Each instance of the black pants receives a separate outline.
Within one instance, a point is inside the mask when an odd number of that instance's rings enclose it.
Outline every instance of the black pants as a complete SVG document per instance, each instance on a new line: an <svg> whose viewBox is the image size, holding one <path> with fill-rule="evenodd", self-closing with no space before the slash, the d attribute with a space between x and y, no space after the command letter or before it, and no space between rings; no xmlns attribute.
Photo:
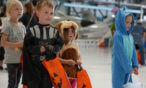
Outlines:
<svg viewBox="0 0 146 88"><path fill-rule="evenodd" d="M140 52L141 60L141 64L144 65L145 63L144 48L144 47L143 43L139 42L140 43L135 44L136 48L138 48Z"/></svg>
<svg viewBox="0 0 146 88"><path fill-rule="evenodd" d="M5 52L3 47L0 47L0 61L3 61Z"/></svg>
<svg viewBox="0 0 146 88"><path fill-rule="evenodd" d="M39 73L39 77L34 80L33 80L30 82L27 85L28 88L52 88L52 84L50 80L50 77L49 74L46 69L44 68L44 66L41 64L40 63L36 64L37 65L37 68L36 69L34 69L36 71L36 73ZM36 70L37 69L37 70Z"/></svg>
<svg viewBox="0 0 146 88"><path fill-rule="evenodd" d="M8 74L8 88L18 88L19 82L20 82L21 74L21 64L7 64Z"/></svg>

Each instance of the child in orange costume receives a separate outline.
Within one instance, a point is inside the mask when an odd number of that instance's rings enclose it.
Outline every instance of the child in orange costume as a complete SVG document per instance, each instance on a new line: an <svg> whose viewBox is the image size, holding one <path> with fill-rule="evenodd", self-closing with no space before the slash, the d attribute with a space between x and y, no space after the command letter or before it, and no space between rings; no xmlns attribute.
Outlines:
<svg viewBox="0 0 146 88"><path fill-rule="evenodd" d="M64 43L63 47L60 51L58 55L62 64L63 64L63 66L66 72L68 77L69 77L69 80L72 86L72 88L75 88L76 86L77 81L76 80L77 67L75 66L76 64L81 65L81 59L78 49L78 45L74 43L74 39L75 40L78 38L78 34L77 30L78 26L75 22L71 21L62 21L56 24L56 28L58 29L61 34L62 37L64 41Z"/></svg>

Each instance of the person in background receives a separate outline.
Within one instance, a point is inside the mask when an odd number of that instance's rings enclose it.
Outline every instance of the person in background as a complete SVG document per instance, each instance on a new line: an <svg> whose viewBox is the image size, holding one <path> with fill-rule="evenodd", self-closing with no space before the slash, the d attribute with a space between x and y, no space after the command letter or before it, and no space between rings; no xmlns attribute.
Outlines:
<svg viewBox="0 0 146 88"><path fill-rule="evenodd" d="M135 47L136 45L139 49L140 54L141 58L141 65L146 65L145 61L144 50L144 44L146 35L145 37L145 35L146 29L143 27L141 22L137 22L137 23L134 27L132 33L134 40Z"/></svg>
<svg viewBox="0 0 146 88"><path fill-rule="evenodd" d="M4 56L5 52L3 47L2 47L0 43L0 70L3 70L3 64ZM1 7L0 20L0 26L2 26L2 22L1 17L6 17L6 5L5 5ZM0 41L1 39L1 28L0 30Z"/></svg>
<svg viewBox="0 0 146 88"><path fill-rule="evenodd" d="M112 88L123 88L123 85L127 83L127 81L133 82L132 81L131 74L135 74L138 75L138 63L136 54L136 50L134 44L133 38L131 33L134 25L134 18L132 14L130 13L126 13L126 7L124 7L119 11L118 12L116 16L115 23L116 31L113 38L113 43L112 60Z"/></svg>
<svg viewBox="0 0 146 88"><path fill-rule="evenodd" d="M6 11L7 13L8 20L6 20L2 27L2 31L1 44L4 48L5 50L5 57L4 61L7 65L8 75L8 88L18 88L19 82L20 82L21 74L21 70L20 57L22 53L21 49L23 46L23 41L25 34L25 26L18 21L21 17L23 13L23 8L21 2L18 0L8 0L6 5L7 9Z"/></svg>
<svg viewBox="0 0 146 88"><path fill-rule="evenodd" d="M1 7L0 18L0 25L2 25L2 22L1 17L6 17L6 5L4 5Z"/></svg>
<svg viewBox="0 0 146 88"><path fill-rule="evenodd" d="M37 4L39 0L33 0L32 3L33 5L34 15L36 18L38 22L39 20L39 19L36 12L37 12Z"/></svg>
<svg viewBox="0 0 146 88"><path fill-rule="evenodd" d="M0 18L1 17L7 16L6 15L6 5L3 5L1 8Z"/></svg>
<svg viewBox="0 0 146 88"><path fill-rule="evenodd" d="M0 70L3 70L3 64L4 56L5 52L3 47L0 45ZM0 36L1 38L1 33Z"/></svg>
<svg viewBox="0 0 146 88"><path fill-rule="evenodd" d="M22 17L21 17L19 21L23 23L27 29L28 28L29 28L37 24L37 20L35 16L34 15L33 7L32 2L29 2L25 4L24 7L24 13Z"/></svg>

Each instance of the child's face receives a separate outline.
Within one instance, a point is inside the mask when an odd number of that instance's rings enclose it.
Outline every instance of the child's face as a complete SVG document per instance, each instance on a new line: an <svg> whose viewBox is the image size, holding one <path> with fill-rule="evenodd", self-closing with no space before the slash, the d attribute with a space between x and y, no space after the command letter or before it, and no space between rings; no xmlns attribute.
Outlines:
<svg viewBox="0 0 146 88"><path fill-rule="evenodd" d="M125 23L125 25L128 32L131 26L132 21L132 17L133 16L130 15L126 16Z"/></svg>
<svg viewBox="0 0 146 88"><path fill-rule="evenodd" d="M23 8L22 10L22 5L17 3L15 4L14 4L8 13L9 13L10 18L17 19L18 19L22 16Z"/></svg>
<svg viewBox="0 0 146 88"><path fill-rule="evenodd" d="M75 29L72 27L68 28L64 28L64 37L67 42L72 41L74 39L75 33Z"/></svg>
<svg viewBox="0 0 146 88"><path fill-rule="evenodd" d="M39 23L42 24L50 24L52 22L54 14L54 12L53 8L47 7L49 6L45 6L43 7L39 10L38 11L37 13L39 18Z"/></svg>

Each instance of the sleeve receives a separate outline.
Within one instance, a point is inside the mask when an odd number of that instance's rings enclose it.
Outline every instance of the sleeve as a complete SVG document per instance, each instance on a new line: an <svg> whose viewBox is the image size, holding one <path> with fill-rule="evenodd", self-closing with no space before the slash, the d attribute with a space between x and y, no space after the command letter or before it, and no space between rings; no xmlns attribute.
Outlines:
<svg viewBox="0 0 146 88"><path fill-rule="evenodd" d="M55 53L59 52L62 47L64 43L62 38L59 32L57 31L55 43L53 46L53 48L52 53L57 54Z"/></svg>
<svg viewBox="0 0 146 88"><path fill-rule="evenodd" d="M126 53L126 50L124 48L123 40L121 36L117 36L115 37L114 38L114 43L113 41L114 45L114 53L115 57L117 60L119 64L120 66L121 64L121 66L124 70L125 73L128 73L132 71L133 69L131 65L130 66L130 62Z"/></svg>
<svg viewBox="0 0 146 88"><path fill-rule="evenodd" d="M10 31L10 28L8 23L6 21L3 26L2 24L2 33L9 35Z"/></svg>
<svg viewBox="0 0 146 88"><path fill-rule="evenodd" d="M30 29L26 34L26 35L24 39L24 43L25 49L26 47L29 52L30 53L36 55L40 55L41 54L40 50L40 46L38 42L39 42L38 39L33 36L32 35Z"/></svg>
<svg viewBox="0 0 146 88"><path fill-rule="evenodd" d="M143 27L144 31L145 32L146 32L146 28Z"/></svg>
<svg viewBox="0 0 146 88"><path fill-rule="evenodd" d="M134 47L133 51L132 62L132 67L135 68L133 67L138 67L138 64L136 51L134 44L133 47L134 45L133 49Z"/></svg>

